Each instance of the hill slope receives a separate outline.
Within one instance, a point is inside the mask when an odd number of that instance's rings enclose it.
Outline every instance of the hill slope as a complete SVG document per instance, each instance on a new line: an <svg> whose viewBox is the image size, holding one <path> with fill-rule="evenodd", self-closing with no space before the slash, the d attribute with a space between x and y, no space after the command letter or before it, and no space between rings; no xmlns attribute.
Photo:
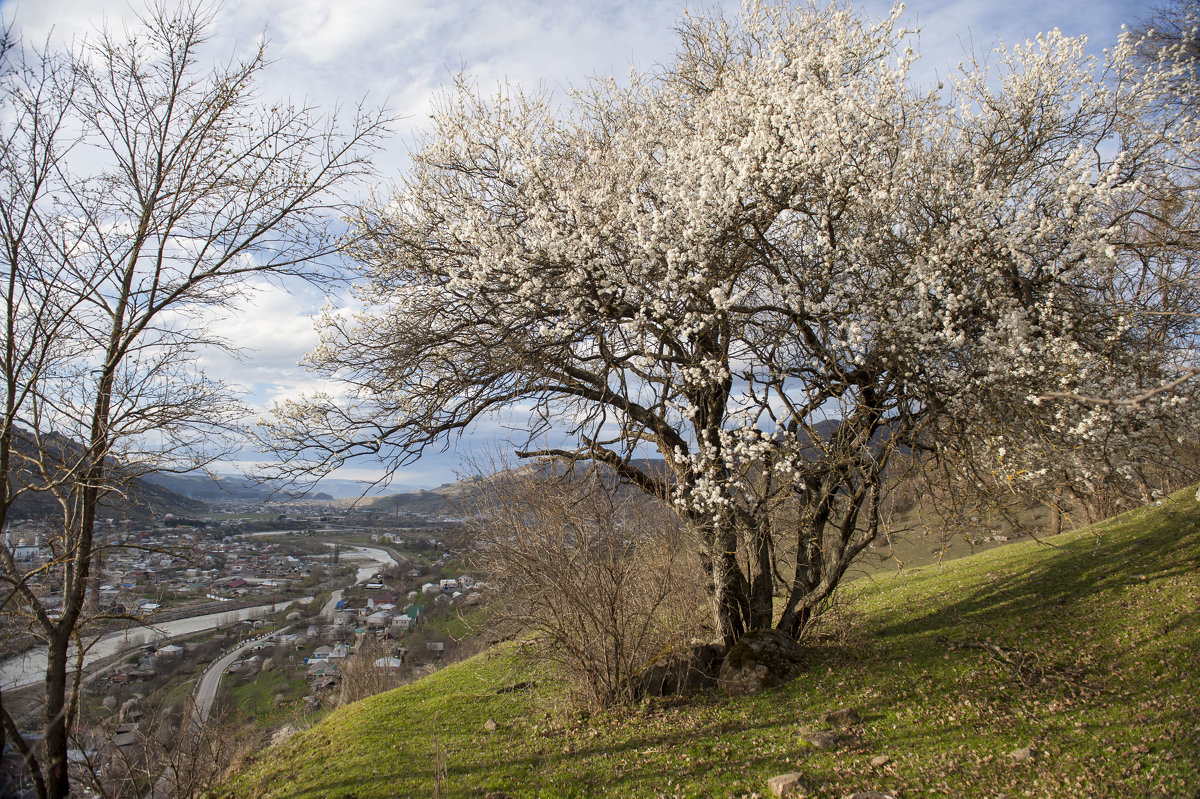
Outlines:
<svg viewBox="0 0 1200 799"><path fill-rule="evenodd" d="M808 796L835 797L873 789L901 796L1195 797L1200 779L1200 513L1190 490L1097 526L1037 543L1020 543L948 563L855 582L845 589L855 613L851 636L816 646L812 668L788 686L743 700L712 694L686 700L656 701L583 719L564 712L559 685L540 668L535 691L498 692L531 676L511 649L496 649L408 686L341 709L307 732L260 754L216 794L223 797L312 797L481 796L492 790L524 796L743 796L767 794L766 779L779 773L802 772ZM821 728L824 713L853 706L862 716L836 748L821 751L804 740L805 726ZM1022 761L1009 754L1027 746L1038 753ZM483 727L489 717L500 725L493 733Z"/></svg>

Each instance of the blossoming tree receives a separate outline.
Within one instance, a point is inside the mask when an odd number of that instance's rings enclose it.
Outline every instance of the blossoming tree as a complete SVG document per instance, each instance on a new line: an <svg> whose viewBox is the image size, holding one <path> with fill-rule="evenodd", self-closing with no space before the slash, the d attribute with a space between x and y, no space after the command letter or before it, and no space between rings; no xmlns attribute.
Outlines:
<svg viewBox="0 0 1200 799"><path fill-rule="evenodd" d="M1049 391L1112 381L1132 368L1109 285L1119 265L1121 225L1136 209L1162 150L1139 140L1128 109L1151 100L1140 82L1105 81L1078 41L1055 32L993 55L992 72L969 65L943 87L919 89L908 73L915 57L898 14L874 24L838 7L749 4L739 24L713 17L684 20L677 59L660 73L591 83L560 113L551 99L507 88L488 98L463 79L434 116L434 128L397 193L359 211L362 314L328 314L312 366L347 388L282 406L274 424L287 469L330 469L359 454L376 453L401 466L500 408L527 407L529 442L518 455L603 463L631 484L674 503L697 529L716 626L727 640L773 624L797 637L881 524L880 506L892 454L930 441L929 432L983 426L997 452L1008 432L1035 423L1065 429L1079 418L1046 418L1032 402ZM660 452L667 469L654 472L637 456ZM1119 72L1128 47L1117 47L1110 68Z"/></svg>

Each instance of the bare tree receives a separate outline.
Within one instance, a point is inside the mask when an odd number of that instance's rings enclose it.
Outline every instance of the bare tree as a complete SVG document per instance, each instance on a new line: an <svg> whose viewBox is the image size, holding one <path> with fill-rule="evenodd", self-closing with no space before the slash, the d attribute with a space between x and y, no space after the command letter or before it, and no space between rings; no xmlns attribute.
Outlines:
<svg viewBox="0 0 1200 799"><path fill-rule="evenodd" d="M246 744L244 729L236 727L218 713L201 721L191 703L148 719L117 746L111 740L116 727L111 724L99 728L105 738L99 740L93 732L73 735L73 745L82 755L72 766L72 779L105 799L190 799L203 796L215 785Z"/></svg>
<svg viewBox="0 0 1200 799"><path fill-rule="evenodd" d="M78 715L79 679L91 621L86 601L98 554L107 543L96 540L97 509L126 495L133 479L153 469L196 467L220 454L242 415L235 393L197 368L197 355L206 346L231 346L209 328L213 312L235 300L253 277L320 279L343 244L327 227L346 189L370 170L370 156L388 124L384 113L360 112L345 125L303 106L258 104L254 82L266 63L262 47L247 60L207 68L203 51L214 15L209 7L187 4L176 10L164 3L148 7L133 32L118 36L104 29L74 52L37 52L13 46L5 56L2 173L5 189L0 215L6 266L5 410L0 435L0 523L6 523L17 499L36 494L56 508L49 538L50 560L31 569L2 549L3 610L27 618L30 630L47 646L42 750L35 751L6 712L3 727L32 772L39 796L64 797L70 790L66 755L70 731ZM44 574L63 601L54 612L28 582Z"/></svg>

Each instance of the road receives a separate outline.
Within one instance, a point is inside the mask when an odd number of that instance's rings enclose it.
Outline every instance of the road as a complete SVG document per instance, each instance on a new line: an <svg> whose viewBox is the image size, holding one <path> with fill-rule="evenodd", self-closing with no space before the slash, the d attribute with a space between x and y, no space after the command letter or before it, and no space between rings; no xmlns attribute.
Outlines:
<svg viewBox="0 0 1200 799"><path fill-rule="evenodd" d="M100 660L167 639L201 632L245 620L266 616L295 602L310 602L312 596L270 604L183 618L156 624L151 621L147 626L135 626L125 631L110 633L102 637L88 649L84 661L85 668ZM0 664L0 690L10 690L43 681L47 662L47 648L39 647L9 659Z"/></svg>
<svg viewBox="0 0 1200 799"><path fill-rule="evenodd" d="M277 603L182 618L160 623L155 623L105 635L89 648L84 661L85 668L100 660L166 639L192 634L234 623L238 621L266 616L294 602L309 602L312 596ZM0 690L10 690L43 681L47 662L47 651L45 647L39 647L0 663ZM358 569L355 584L364 582L383 567L392 565L397 562L386 550L371 547L353 546L353 554L370 561ZM336 607L336 600L332 600L332 607L328 603L322 613L332 619L332 609ZM335 592L337 599L341 598L340 592Z"/></svg>
<svg viewBox="0 0 1200 799"><path fill-rule="evenodd" d="M345 589L337 589L331 593L330 599L323 607L321 611L321 616L328 619L333 619L337 608L337 604L341 599Z"/></svg>
<svg viewBox="0 0 1200 799"><path fill-rule="evenodd" d="M354 585L364 583L383 568L395 565L402 565L395 555L386 550L372 547L353 546L354 552L348 554L344 553L342 557L368 557L370 562L360 567L357 571ZM335 614L337 603L342 598L344 589L338 589L332 592L330 600L323 607L321 613L323 617L332 619Z"/></svg>
<svg viewBox="0 0 1200 799"><path fill-rule="evenodd" d="M243 643L213 663L203 674L195 690L194 721L198 726L202 726L209 716L222 678L230 665L255 645L291 630L290 626L268 634L251 639Z"/></svg>

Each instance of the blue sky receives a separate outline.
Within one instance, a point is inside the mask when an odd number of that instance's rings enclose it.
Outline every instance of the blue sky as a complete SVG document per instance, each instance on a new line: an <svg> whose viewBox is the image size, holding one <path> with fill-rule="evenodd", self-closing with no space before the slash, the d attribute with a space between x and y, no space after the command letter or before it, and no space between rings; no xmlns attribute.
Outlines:
<svg viewBox="0 0 1200 799"><path fill-rule="evenodd" d="M465 70L485 86L503 81L557 90L595 74L628 74L630 65L646 70L670 60L674 44L673 26L685 4L671 0L639 0L635 2L540 2L533 0L230 0L219 9L210 52L215 61L252 50L265 34L273 63L262 80L262 96L306 99L325 108L385 103L403 117L396 137L380 161L382 183L405 170L408 150L427 119L433 99L453 74ZM905 24L921 28L919 74L929 78L945 72L970 52L988 50L1000 39L1013 43L1057 26L1069 35L1087 34L1095 54L1117 39L1122 23L1134 24L1149 11L1146 3L1135 0L973 2L969 0L907 3ZM309 287L264 287L246 297L239 314L220 322L222 334L247 346L243 358L209 355L203 364L210 373L245 387L251 402L260 408L313 387L313 381L296 363L317 342L309 317L326 299ZM0 17L13 24L26 42L67 41L86 35L103 22L119 28L141 4L115 0L0 0ZM432 487L454 478L462 458L493 451L503 436L504 420L498 419L442 453L432 453L396 478L399 485ZM871 17L886 16L892 4L875 0L854 4ZM364 464L336 476L358 479L379 474L371 464ZM692 3L692 8L721 8L736 16L739 2Z"/></svg>

